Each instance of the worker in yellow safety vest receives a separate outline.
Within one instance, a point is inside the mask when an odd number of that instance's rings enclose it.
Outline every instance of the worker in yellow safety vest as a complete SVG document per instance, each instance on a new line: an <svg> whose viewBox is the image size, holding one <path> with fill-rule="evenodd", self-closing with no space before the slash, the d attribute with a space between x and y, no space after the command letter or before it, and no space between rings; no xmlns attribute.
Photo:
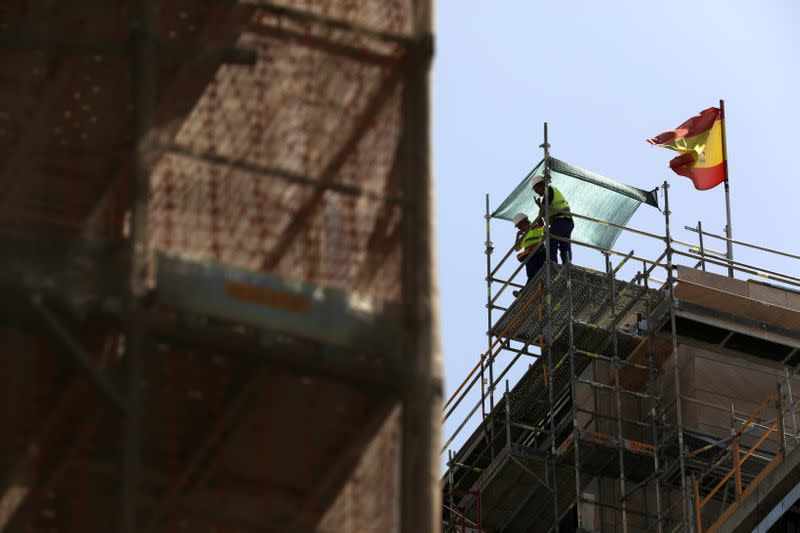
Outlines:
<svg viewBox="0 0 800 533"><path fill-rule="evenodd" d="M515 226L518 230L515 245L518 260L525 263L526 270L528 281L534 278L543 265L545 260L545 252L543 246L539 246L542 242L544 238L544 229L540 219L537 219L535 223L531 223L527 215L523 213L518 213L513 220ZM514 291L514 296L518 295L519 291Z"/></svg>
<svg viewBox="0 0 800 533"><path fill-rule="evenodd" d="M557 254L560 254L561 262L565 264L571 262L571 243L552 238L554 236L569 239L575 226L570 211L569 204L563 194L555 187L551 185L547 187L548 200L550 209L549 214L550 250L550 259L557 263ZM544 200L545 190L544 176L538 175L533 178L532 183L533 190L539 198L535 198L535 202L540 208L539 217L543 219L545 204Z"/></svg>

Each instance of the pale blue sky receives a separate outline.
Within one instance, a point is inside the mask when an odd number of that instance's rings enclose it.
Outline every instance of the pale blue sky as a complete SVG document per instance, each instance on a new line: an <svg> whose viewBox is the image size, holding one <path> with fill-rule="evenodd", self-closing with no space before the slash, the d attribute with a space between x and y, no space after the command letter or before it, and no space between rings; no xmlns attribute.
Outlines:
<svg viewBox="0 0 800 533"><path fill-rule="evenodd" d="M672 174L667 165L674 153L648 145L643 139L673 128L694 114L725 99L726 105L734 238L800 253L797 167L800 78L798 66L800 3L792 1L715 1L682 3L573 1L569 2L441 0L437 1L436 52L433 75L434 165L436 184L436 223L442 328L447 398L486 348L486 316L484 194L489 193L495 208L541 157L542 123L548 120L553 156L643 189L651 189L668 179L676 239L695 240L683 227L701 220L707 230L721 232L725 222L723 187L704 192L696 191L688 179ZM663 234L663 216L645 205L632 217L632 226ZM737 256L800 276L800 263L737 251ZM497 260L510 246L514 232L509 222L492 221ZM657 246L623 236L616 248L656 254ZM576 261L597 264L597 255L577 254Z"/></svg>

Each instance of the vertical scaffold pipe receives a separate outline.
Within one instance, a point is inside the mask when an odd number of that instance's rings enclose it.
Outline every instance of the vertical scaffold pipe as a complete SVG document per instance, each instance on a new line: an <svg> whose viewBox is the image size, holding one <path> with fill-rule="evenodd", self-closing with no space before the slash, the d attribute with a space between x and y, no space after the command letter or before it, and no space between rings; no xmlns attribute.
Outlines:
<svg viewBox="0 0 800 533"><path fill-rule="evenodd" d="M505 382L505 390L504 399L506 414L506 426L505 430L506 434L506 445L509 449L512 443L511 434L511 426L512 422L511 417L511 410L509 386L509 382L507 379Z"/></svg>
<svg viewBox="0 0 800 533"><path fill-rule="evenodd" d="M725 228L726 242L726 256L729 262L728 269L728 276L734 278L734 272L732 264L733 257L732 229L730 199L730 192L728 174L726 129L725 107L724 100L720 99L719 105L720 110L723 158L724 182L724 186L726 210L726 224Z"/></svg>
<svg viewBox="0 0 800 533"><path fill-rule="evenodd" d="M614 378L615 384L614 391L616 410L617 447L619 466L619 481L621 500L622 533L628 533L628 524L626 478L624 458L624 443L622 423L622 403L621 399L620 364L618 353L618 345L616 321L616 291L615 276L609 254L605 252L605 265L609 283L609 295L612 329L611 333L612 337Z"/></svg>
<svg viewBox="0 0 800 533"><path fill-rule="evenodd" d="M405 360L404 373L408 378L402 389L400 515L400 533L430 533L441 530L442 489L430 480L438 478L438 457L435 451L439 447L441 427L437 417L442 408L442 375L438 307L438 290L433 273L435 254L433 234L432 187L430 140L430 66L433 55L433 2L429 0L414 1L411 29L412 39L406 49L407 60L402 64L403 87L400 103L402 123L396 154L402 188L402 250L401 273L403 330L401 337Z"/></svg>
<svg viewBox="0 0 800 533"><path fill-rule="evenodd" d="M791 382L791 378L789 372L788 367L784 366L784 370L787 390L788 398L788 404L791 411L793 430L795 441L798 437L796 415L793 396L792 391Z"/></svg>
<svg viewBox="0 0 800 533"><path fill-rule="evenodd" d="M557 489L558 488L556 467L557 461L557 450L554 418L555 414L554 405L555 401L553 388L554 382L553 378L552 335L551 319L552 315L552 293L551 289L552 273L550 244L551 240L549 218L550 205L548 191L550 184L550 160L548 136L548 124L544 122L544 142L540 146L544 152L544 163L543 167L544 183L544 190L542 215L544 231L545 257L544 323L542 328L544 332L546 368L548 372L547 381L551 443L550 450L550 460L552 468L553 498L553 508L554 532L559 533L559 507Z"/></svg>
<svg viewBox="0 0 800 533"><path fill-rule="evenodd" d="M735 500L738 500L742 495L742 485L740 465L739 438L736 433L736 419L734 403L731 401L730 408L731 415L730 420L730 433L732 444L732 467L735 474L734 478L735 484Z"/></svg>
<svg viewBox="0 0 800 533"><path fill-rule="evenodd" d="M652 321L652 298L650 293L647 273L647 263L643 261L643 283L646 295L647 358L648 370L648 386L650 397L650 409L653 452L653 459L656 508L656 533L663 533L661 492L659 451L657 419L658 415L658 405L656 385L656 376L654 360L653 332Z"/></svg>
<svg viewBox="0 0 800 533"><path fill-rule="evenodd" d="M153 128L156 124L156 107L158 80L157 34L158 30L158 8L156 0L142 0L132 13L136 23L134 53L130 64L136 111L135 139L133 156L134 166L134 190L131 214L131 235L130 284L131 300L130 319L127 334L125 355L126 397L128 409L126 414L123 440L122 467L118 532L133 533L139 529L138 513L141 483L142 449L142 419L140 383L143 370L143 358L145 351L146 326L142 299L147 289L146 281L148 258L147 215L150 184L150 165L147 158Z"/></svg>
<svg viewBox="0 0 800 533"><path fill-rule="evenodd" d="M487 337L488 349L491 350L492 346L492 300L491 257L493 250L493 245L491 240L490 225L491 216L490 209L490 200L488 192L485 196L485 211L486 233L485 249L486 261L487 304ZM489 357L490 411L494 406L493 395L494 389L492 385L494 383L493 372L493 358ZM486 417L486 412L484 400L486 395L484 373L484 363L481 361L481 371L482 409L484 420Z"/></svg>
<svg viewBox="0 0 800 533"><path fill-rule="evenodd" d="M668 190L670 185L665 181L663 185L664 197L665 236L667 256L667 285L669 301L672 347L672 351L674 359L673 366L673 374L675 394L676 423L677 429L679 460L681 483L682 515L682 526L684 531L694 531L694 522L691 518L691 510L690 495L687 485L685 458L685 447L682 420L682 406L678 347L676 326L672 245L671 244L669 198Z"/></svg>
<svg viewBox="0 0 800 533"><path fill-rule="evenodd" d="M568 336L569 348L570 380L572 412L571 414L573 427L572 429L574 453L575 471L575 488L576 492L575 503L577 526L577 531L583 531L583 524L581 508L582 502L582 485L580 471L581 467L580 460L580 452L579 448L581 435L578 418L577 387L579 376L576 375L575 348L573 323L574 317L572 282L571 276L572 266L571 262L565 265L566 271L566 278L568 305Z"/></svg>
<svg viewBox="0 0 800 533"><path fill-rule="evenodd" d="M706 270L705 259L705 254L703 237L703 233L701 221L697 221L697 228L699 239L699 250L701 259L700 262L701 268L704 272Z"/></svg>
<svg viewBox="0 0 800 533"><path fill-rule="evenodd" d="M780 381L776 381L776 388L777 397L776 402L776 415L778 422L780 450L783 458L786 456L786 436L784 416L783 399L782 387L781 386Z"/></svg>
<svg viewBox="0 0 800 533"><path fill-rule="evenodd" d="M448 450L449 459L447 464L448 468L449 498L448 496L450 509L448 514L449 516L450 528L454 527L455 523L454 521L453 510L455 508L454 495L454 484L453 467L454 455L452 450Z"/></svg>

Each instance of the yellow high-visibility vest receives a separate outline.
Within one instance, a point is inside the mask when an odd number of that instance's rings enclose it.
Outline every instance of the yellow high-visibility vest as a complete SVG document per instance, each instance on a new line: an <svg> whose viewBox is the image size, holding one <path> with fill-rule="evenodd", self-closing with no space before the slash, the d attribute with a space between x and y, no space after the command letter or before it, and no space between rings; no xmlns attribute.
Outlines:
<svg viewBox="0 0 800 533"><path fill-rule="evenodd" d="M561 192L555 187L550 186L554 193L553 197L553 201L550 206L550 210L570 211L570 207L569 204ZM565 213L554 213L551 218L556 218L560 217L565 218L571 218L569 214Z"/></svg>
<svg viewBox="0 0 800 533"><path fill-rule="evenodd" d="M544 239L544 227L534 227L526 232L517 247L520 251L517 255L518 260L523 261L526 256Z"/></svg>

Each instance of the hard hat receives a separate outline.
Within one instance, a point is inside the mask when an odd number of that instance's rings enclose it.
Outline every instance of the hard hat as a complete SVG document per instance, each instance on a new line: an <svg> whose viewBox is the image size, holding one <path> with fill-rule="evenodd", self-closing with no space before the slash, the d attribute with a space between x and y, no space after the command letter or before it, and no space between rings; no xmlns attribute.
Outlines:
<svg viewBox="0 0 800 533"><path fill-rule="evenodd" d="M532 178L532 187L536 185L536 184L544 181L544 176L540 174L538 174Z"/></svg>
<svg viewBox="0 0 800 533"><path fill-rule="evenodd" d="M522 221L527 219L528 217L526 214L522 213L517 213L513 218L513 222L515 226L517 225Z"/></svg>

